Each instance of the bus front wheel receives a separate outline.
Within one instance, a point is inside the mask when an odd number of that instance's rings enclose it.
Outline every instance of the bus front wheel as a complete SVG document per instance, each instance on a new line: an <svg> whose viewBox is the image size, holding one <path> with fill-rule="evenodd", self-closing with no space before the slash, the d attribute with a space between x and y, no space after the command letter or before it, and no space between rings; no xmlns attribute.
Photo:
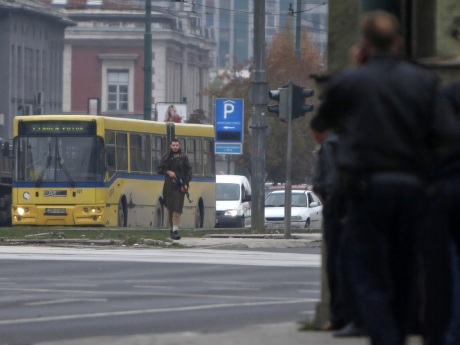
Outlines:
<svg viewBox="0 0 460 345"><path fill-rule="evenodd" d="M118 226L121 227L126 227L127 225L127 209L125 200L123 198L121 199L120 199L118 207Z"/></svg>

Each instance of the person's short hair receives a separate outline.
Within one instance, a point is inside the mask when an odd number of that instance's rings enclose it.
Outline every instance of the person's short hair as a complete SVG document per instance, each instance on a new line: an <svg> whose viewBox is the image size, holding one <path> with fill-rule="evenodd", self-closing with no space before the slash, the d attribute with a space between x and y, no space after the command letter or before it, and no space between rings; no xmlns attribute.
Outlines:
<svg viewBox="0 0 460 345"><path fill-rule="evenodd" d="M376 11L372 11L365 14L361 23L361 29L364 40L368 42L370 45L378 50L389 50L400 34L400 27L398 19L392 14L382 10L378 10Z"/></svg>
<svg viewBox="0 0 460 345"><path fill-rule="evenodd" d="M180 143L179 139L175 138L173 138L170 142L170 144L174 142L178 142L180 145Z"/></svg>

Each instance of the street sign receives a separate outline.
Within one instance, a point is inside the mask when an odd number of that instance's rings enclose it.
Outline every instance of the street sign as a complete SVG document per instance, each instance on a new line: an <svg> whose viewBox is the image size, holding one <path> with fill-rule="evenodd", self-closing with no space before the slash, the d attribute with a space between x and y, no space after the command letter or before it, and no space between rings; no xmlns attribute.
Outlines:
<svg viewBox="0 0 460 345"><path fill-rule="evenodd" d="M228 143L215 143L215 153L218 154L241 154L242 152L242 144Z"/></svg>
<svg viewBox="0 0 460 345"><path fill-rule="evenodd" d="M215 117L216 121L215 125L216 131L216 135L215 139L216 145L216 153L223 154L242 154L244 114L244 99L216 99L215 107L216 111ZM225 153L219 151L226 151Z"/></svg>

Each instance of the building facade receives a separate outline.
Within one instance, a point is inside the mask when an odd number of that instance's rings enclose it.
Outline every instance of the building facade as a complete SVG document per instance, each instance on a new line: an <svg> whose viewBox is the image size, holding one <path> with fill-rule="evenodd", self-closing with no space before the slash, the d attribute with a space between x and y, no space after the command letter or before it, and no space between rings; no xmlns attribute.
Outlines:
<svg viewBox="0 0 460 345"><path fill-rule="evenodd" d="M64 44L64 34L65 28L74 24L61 13L46 5L28 0L0 1L0 81L0 137L4 139L12 138L13 132L13 120L15 116L20 115L48 113L53 114L62 112L62 93L63 73L62 68Z"/></svg>
<svg viewBox="0 0 460 345"><path fill-rule="evenodd" d="M194 11L200 16L201 25L213 32L217 41L218 45L213 57L215 66L219 69L228 69L236 63L245 63L253 57L254 22L253 18L254 0L193 0ZM301 26L308 29L311 40L315 43L322 54L326 57L327 39L327 14L328 6L326 0L302 0L300 13L297 13L297 1L289 0L271 0L265 2L266 18L266 46L270 46L276 34L287 26L287 21L295 33L296 16L301 15Z"/></svg>
<svg viewBox="0 0 460 345"><path fill-rule="evenodd" d="M121 117L144 118L144 71L145 1L73 0L42 0L59 9L78 24L66 30L63 66L63 113L82 114L97 112L104 115ZM216 42L200 27L195 14L185 4L166 1L152 1L151 25L152 43L152 86L151 103L154 111L157 103L186 103L188 114L182 114L184 118L197 108L209 112L209 97L201 92L209 85L209 71L211 67L210 52L214 50ZM153 120L160 117L153 111L151 116Z"/></svg>

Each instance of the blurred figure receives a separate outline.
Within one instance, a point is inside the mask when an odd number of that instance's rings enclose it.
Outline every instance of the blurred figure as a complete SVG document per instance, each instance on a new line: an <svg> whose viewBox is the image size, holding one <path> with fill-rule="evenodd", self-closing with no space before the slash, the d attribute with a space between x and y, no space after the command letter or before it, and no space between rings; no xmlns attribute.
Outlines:
<svg viewBox="0 0 460 345"><path fill-rule="evenodd" d="M174 104L172 104L168 106L168 107L165 114L165 122L172 122L181 123L182 121L182 117L178 114L177 109Z"/></svg>
<svg viewBox="0 0 460 345"><path fill-rule="evenodd" d="M345 72L330 82L317 115L318 129L322 131L335 128L343 128L342 144L343 152L338 158L347 200L347 223L345 227L345 244L348 249L353 279L359 310L366 332L370 336L372 345L402 345L413 327L417 316L420 240L419 231L426 204L425 199L426 182L436 161L434 154L443 144L450 143L450 123L440 116L440 98L438 80L432 73L406 61L399 54L403 42L399 32L399 23L393 15L383 11L367 12L361 24L362 40L358 46L359 66Z"/></svg>
<svg viewBox="0 0 460 345"><path fill-rule="evenodd" d="M440 161L436 166L433 176L433 181L429 189L429 206L427 220L424 230L423 245L424 291L424 322L423 335L426 345L449 345L460 344L460 274L459 270L460 226L460 216L458 212L458 206L460 202L460 144L458 139L453 147L442 154ZM460 82L449 85L442 90L442 94L447 103L447 112L460 120Z"/></svg>
<svg viewBox="0 0 460 345"><path fill-rule="evenodd" d="M357 336L363 334L360 321L357 316L356 303L351 285L350 270L347 264L346 249L343 242L343 236L345 220L346 199L342 192L340 184L340 172L337 163L340 147L340 139L336 131L328 130L324 132L319 131L316 123L319 118L313 118L310 124L315 141L321 145L318 154L318 158L313 185L313 189L323 200L324 237L326 245L326 269L330 294L330 329L335 330L334 336Z"/></svg>

